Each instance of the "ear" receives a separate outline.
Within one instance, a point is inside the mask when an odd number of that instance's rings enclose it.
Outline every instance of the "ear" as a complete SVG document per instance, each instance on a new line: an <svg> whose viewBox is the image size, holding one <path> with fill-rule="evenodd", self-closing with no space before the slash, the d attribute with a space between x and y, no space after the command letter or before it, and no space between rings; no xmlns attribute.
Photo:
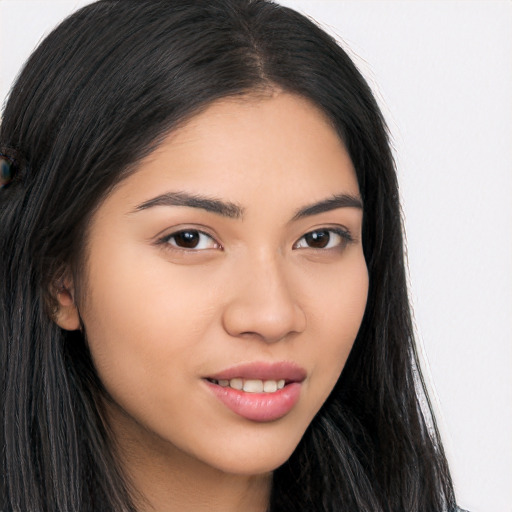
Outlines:
<svg viewBox="0 0 512 512"><path fill-rule="evenodd" d="M61 282L56 291L57 308L54 315L54 322L62 328L62 329L70 331L79 330L81 326L79 313L75 303L73 283L70 278L64 278Z"/></svg>

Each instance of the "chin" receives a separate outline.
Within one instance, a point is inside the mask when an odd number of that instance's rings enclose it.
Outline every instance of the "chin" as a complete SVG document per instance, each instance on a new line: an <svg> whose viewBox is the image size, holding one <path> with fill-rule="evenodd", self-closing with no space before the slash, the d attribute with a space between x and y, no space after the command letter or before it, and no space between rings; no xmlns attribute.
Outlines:
<svg viewBox="0 0 512 512"><path fill-rule="evenodd" d="M232 460L219 464L220 460L216 465L218 469L225 473L243 476L252 476L263 475L271 473L277 469L287 461L293 452L281 456L276 458L275 454L271 454L267 457L262 457L257 460L253 460L248 462L242 462L239 460Z"/></svg>
<svg viewBox="0 0 512 512"><path fill-rule="evenodd" d="M272 472L284 464L291 456L299 443L289 444L289 439L288 442L280 442L277 445L271 442L259 443L249 450L236 447L225 449L217 456L212 457L210 461L203 461L216 468L225 473L243 475L247 476L254 475L260 475Z"/></svg>

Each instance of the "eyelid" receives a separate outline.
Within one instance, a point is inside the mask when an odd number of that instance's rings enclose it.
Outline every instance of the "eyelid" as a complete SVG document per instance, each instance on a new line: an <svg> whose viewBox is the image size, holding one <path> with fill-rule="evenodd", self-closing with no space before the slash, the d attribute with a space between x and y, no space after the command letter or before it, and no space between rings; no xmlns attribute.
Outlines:
<svg viewBox="0 0 512 512"><path fill-rule="evenodd" d="M157 238L155 245L163 246L167 249L190 253L199 252L212 249L219 250L224 250L222 244L218 241L218 237L200 226L184 226L176 227L166 234ZM304 233L293 245L292 250L303 249L308 249L316 251L321 251L343 249L349 244L356 241L349 229L344 226L319 226ZM185 232L194 232L211 239L215 247L198 248L194 247L189 248L171 244L169 241L174 237ZM310 246L304 247L298 247L299 243L308 235L313 233L322 231L332 233L340 237L342 241L333 247L314 247Z"/></svg>
<svg viewBox="0 0 512 512"><path fill-rule="evenodd" d="M205 230L198 227L185 226L176 228L164 235L159 237L156 241L156 245L164 246L166 249L180 251L193 253L194 252L199 252L211 249L223 249L222 245L217 239L217 237ZM216 247L198 248L193 247L191 248L181 247L171 244L170 240L178 235L187 232L191 232L198 233L199 235L207 237L213 241Z"/></svg>
<svg viewBox="0 0 512 512"><path fill-rule="evenodd" d="M351 231L345 227L337 226L336 227L330 226L322 226L317 228L309 230L305 233L297 240L293 246L293 249L308 249L318 251L334 250L346 247L349 244L355 242L355 239L352 235ZM338 235L343 241L335 247L316 248L314 247L298 247L299 242L304 239L308 235L317 232L321 232L324 231Z"/></svg>

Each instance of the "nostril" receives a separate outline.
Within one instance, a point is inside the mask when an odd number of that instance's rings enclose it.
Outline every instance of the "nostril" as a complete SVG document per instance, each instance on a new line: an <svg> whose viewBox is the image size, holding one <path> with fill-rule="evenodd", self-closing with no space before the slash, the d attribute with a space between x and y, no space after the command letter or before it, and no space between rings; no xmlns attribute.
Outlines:
<svg viewBox="0 0 512 512"><path fill-rule="evenodd" d="M232 303L226 307L223 316L223 325L225 330L232 336L250 339L261 339L267 342L276 342L284 339L295 333L300 333L305 330L306 322L306 318L302 309L297 306L292 304L285 310L277 313L273 307L269 304L265 306L259 306L253 303L237 301Z"/></svg>

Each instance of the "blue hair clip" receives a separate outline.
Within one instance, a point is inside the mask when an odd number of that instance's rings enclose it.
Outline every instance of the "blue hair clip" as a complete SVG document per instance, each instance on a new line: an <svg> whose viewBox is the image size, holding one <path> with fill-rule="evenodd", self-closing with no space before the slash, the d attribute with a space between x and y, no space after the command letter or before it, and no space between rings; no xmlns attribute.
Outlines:
<svg viewBox="0 0 512 512"><path fill-rule="evenodd" d="M14 176L14 162L11 158L4 154L0 152L0 189L7 187L12 181Z"/></svg>

